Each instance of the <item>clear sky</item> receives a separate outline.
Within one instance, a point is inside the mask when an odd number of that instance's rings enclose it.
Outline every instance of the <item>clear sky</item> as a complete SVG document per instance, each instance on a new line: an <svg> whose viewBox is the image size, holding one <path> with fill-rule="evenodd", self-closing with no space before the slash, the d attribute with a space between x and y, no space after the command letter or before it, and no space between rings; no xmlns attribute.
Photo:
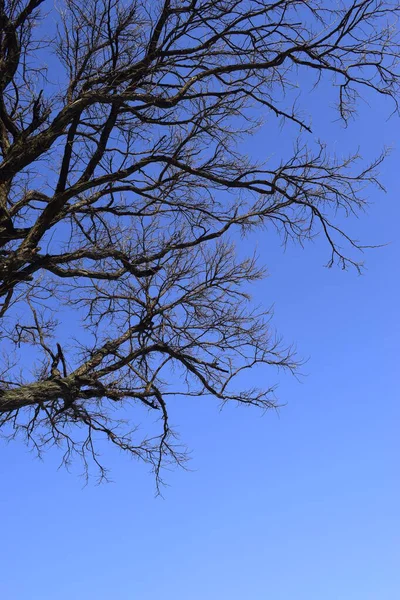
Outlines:
<svg viewBox="0 0 400 600"><path fill-rule="evenodd" d="M378 101L364 106L357 121L344 131L327 110L321 95L314 97L314 128L336 147L347 151L360 146L365 157L375 155L385 142L395 148L381 171L388 192L386 196L370 189L371 208L358 220L347 224L357 237L370 244L389 242L384 248L367 252L365 274L323 269L329 251L319 240L302 250L291 246L284 252L275 236L264 232L244 243L257 243L259 256L268 265L270 276L253 290L256 300L275 305L275 325L288 342L296 342L300 356L307 358L300 383L291 377L282 378L278 396L285 404L278 413L260 415L256 410L228 407L221 412L212 400L176 402L171 419L192 451L191 470L167 473L163 498L154 498L154 481L144 467L105 447L104 460L112 469L113 483L86 487L76 475L57 468L61 456L52 451L40 463L20 443L0 444L1 520L0 568L0 598L7 600L101 600L111 598L126 600L221 600L394 600L400 597L399 370L399 309L400 207L399 202L400 118L386 119L391 109ZM262 154L269 139L268 125L252 142L254 151ZM254 374L261 384L263 372Z"/></svg>

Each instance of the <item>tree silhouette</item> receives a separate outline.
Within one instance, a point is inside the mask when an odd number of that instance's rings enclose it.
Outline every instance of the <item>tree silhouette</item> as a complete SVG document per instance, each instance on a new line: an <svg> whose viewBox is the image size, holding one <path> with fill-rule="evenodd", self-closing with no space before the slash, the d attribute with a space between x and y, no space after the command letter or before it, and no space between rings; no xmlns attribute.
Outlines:
<svg viewBox="0 0 400 600"><path fill-rule="evenodd" d="M336 223L336 212L353 213L364 206L363 188L373 181L382 155L371 165L358 167L358 156L334 157L322 142L316 143L306 113L298 108L293 93L295 82L307 72L335 87L340 118L346 122L354 114L359 94L366 88L396 100L399 86L397 17L399 4L380 0L341 1L259 0L167 0L160 2L109 0L64 1L57 9L40 0L0 0L0 309L3 358L0 379L0 423L5 436L23 435L40 452L48 446L61 445L66 464L77 453L87 469L92 458L105 475L96 450L96 440L104 434L114 445L151 464L159 482L161 466L186 458L174 444L168 418L168 400L175 395L204 396L266 408L275 406L274 388L242 390L239 374L259 363L294 370L296 366L292 353L281 346L269 323L269 313L252 308L246 284L263 276L253 257L238 260L230 233L274 226L285 238L301 242L321 231L331 252L329 264L359 266L350 250L359 247ZM296 126L291 157L279 157L279 146L273 160L262 155L257 162L241 151L242 138L253 133L266 113L279 117L291 136ZM141 439L136 428L139 408L159 415L160 430Z"/></svg>

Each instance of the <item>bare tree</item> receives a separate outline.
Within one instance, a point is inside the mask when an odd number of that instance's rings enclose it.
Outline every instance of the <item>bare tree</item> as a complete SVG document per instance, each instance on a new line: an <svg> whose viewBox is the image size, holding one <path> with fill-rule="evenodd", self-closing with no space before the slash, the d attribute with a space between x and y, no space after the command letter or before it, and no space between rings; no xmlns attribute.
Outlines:
<svg viewBox="0 0 400 600"><path fill-rule="evenodd" d="M221 402L233 401L266 409L275 406L273 388L241 390L241 373L257 364L296 369L293 355L282 348L269 324L269 313L254 309L249 301L247 283L263 276L254 259L237 259L230 233L273 226L285 237L301 242L322 231L331 251L330 264L359 266L351 251L359 246L337 225L336 212L353 213L364 206L363 188L370 182L377 183L375 171L382 157L369 166L357 167L358 156L342 158L331 155L322 143L316 143L304 108L296 108L295 81L305 73L314 74L316 83L329 80L336 91L339 117L346 122L355 112L358 97L364 87L396 100L399 86L398 3L381 0L162 0L65 0L55 8L42 0L0 0L0 273L2 367L0 375L0 423L5 436L24 435L39 453L48 445L61 445L66 464L76 452L88 467L91 458L105 474L94 443L102 434L118 447L151 464L159 479L161 466L170 462L182 463L184 456L174 445L167 414L170 397L211 395ZM254 133L264 115L278 116L290 136L297 127L291 157L279 156L279 143L273 160L262 156L256 161L239 150L244 136ZM159 432L150 424L150 434L142 441L137 430L140 408L158 416Z"/></svg>

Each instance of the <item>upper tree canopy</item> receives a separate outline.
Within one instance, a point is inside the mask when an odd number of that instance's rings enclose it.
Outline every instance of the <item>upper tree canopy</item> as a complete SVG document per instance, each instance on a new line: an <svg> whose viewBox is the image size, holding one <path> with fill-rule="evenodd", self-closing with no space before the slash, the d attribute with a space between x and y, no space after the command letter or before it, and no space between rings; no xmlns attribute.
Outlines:
<svg viewBox="0 0 400 600"><path fill-rule="evenodd" d="M357 245L334 224L338 208L349 214L362 206L364 184L375 180L375 165L357 167L355 157L335 157L313 137L307 112L293 103L293 87L307 71L335 86L339 116L346 122L355 110L358 96L366 87L397 100L399 81L397 20L399 3L382 0L311 0L168 0L162 1L66 0L57 5L39 0L0 0L0 340L4 348L0 377L0 422L5 435L24 434L39 450L54 443L63 446L65 462L76 451L86 463L90 456L100 465L93 442L101 432L116 445L151 463L158 477L163 462L184 460L171 443L167 400L175 394L213 397L267 408L274 405L273 388L242 390L236 376L257 363L296 368L290 353L280 347L269 325L268 313L254 311L246 294L246 283L263 275L253 259L237 260L229 232L273 225L286 237L301 241L320 231L330 245L331 263L358 264L343 248ZM267 114L280 118L291 136L297 127L292 156L279 159L279 144L274 146L275 160L259 155L257 162L240 152L243 140ZM159 414L160 431L141 439L135 431L139 408ZM71 319L71 337L65 323L60 327L57 319Z"/></svg>

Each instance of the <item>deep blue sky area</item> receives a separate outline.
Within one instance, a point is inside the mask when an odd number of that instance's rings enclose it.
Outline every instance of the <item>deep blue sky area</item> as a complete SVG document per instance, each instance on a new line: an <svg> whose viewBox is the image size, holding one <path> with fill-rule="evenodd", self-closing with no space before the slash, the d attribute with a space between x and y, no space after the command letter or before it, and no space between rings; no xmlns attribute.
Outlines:
<svg viewBox="0 0 400 600"><path fill-rule="evenodd" d="M323 90L310 98L316 131L339 151L358 149L368 159L386 143L394 149L381 170L387 194L371 188L368 192L371 204L367 213L347 223L348 230L368 244L388 244L365 253L365 273L323 268L329 257L327 247L318 239L303 249L289 245L285 251L273 232L263 231L241 243L256 246L261 260L268 266L269 277L254 288L255 301L275 306L274 324L287 342L296 342L299 354L306 359L300 380L259 369L253 376L257 383L281 381L278 394L284 406L278 411L262 415L255 410L227 406L222 412L213 401L176 400L171 419L192 452L189 470L167 472L163 498L154 498L154 481L145 468L105 446L103 459L112 470L113 484L83 486L82 478L57 469L61 455L52 450L41 463L21 443L0 444L1 499L0 598L7 600L100 600L114 598L125 600L305 600L394 600L400 597L399 379L399 310L400 206L399 202L400 118L387 119L391 108L380 100L362 106L359 117L344 130L323 102ZM268 124L252 141L252 150L261 155L271 148Z"/></svg>

